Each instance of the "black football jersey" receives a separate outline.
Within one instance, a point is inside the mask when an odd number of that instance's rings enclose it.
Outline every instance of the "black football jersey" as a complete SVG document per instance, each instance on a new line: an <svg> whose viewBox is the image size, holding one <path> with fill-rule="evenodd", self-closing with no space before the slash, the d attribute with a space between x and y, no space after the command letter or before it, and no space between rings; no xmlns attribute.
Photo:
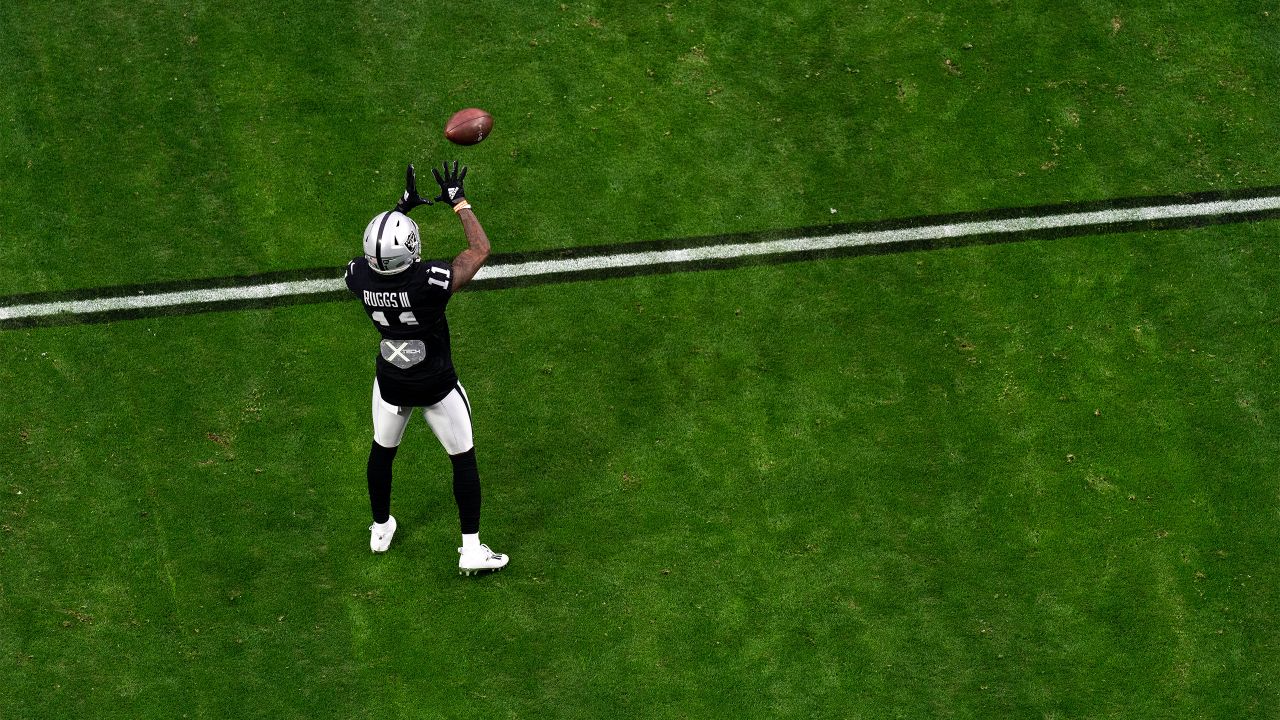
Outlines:
<svg viewBox="0 0 1280 720"><path fill-rule="evenodd" d="M396 406L430 406L442 400L458 382L451 358L450 335L444 311L452 295L452 269L448 261L418 261L400 273L385 275L373 271L364 257L360 256L349 262L346 272L346 286L361 301L370 320L381 336L376 364L376 374L383 399Z"/></svg>

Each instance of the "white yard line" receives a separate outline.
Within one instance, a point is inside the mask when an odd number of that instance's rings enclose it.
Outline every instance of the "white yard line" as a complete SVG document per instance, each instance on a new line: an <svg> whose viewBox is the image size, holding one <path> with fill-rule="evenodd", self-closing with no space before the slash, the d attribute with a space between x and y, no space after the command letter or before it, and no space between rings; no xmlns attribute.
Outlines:
<svg viewBox="0 0 1280 720"><path fill-rule="evenodd" d="M345 286L342 279L324 279L273 283L240 287L215 288L79 300L60 301L0 307L0 320L29 318L63 313L84 314L186 305L194 305L227 301L250 300L309 294L337 290Z"/></svg>
<svg viewBox="0 0 1280 720"><path fill-rule="evenodd" d="M1280 197L1265 197L1244 200L1207 202L1073 213L1054 215L928 225L890 230L859 232L751 243L728 244L672 250L630 253L595 257L516 263L483 268L476 279L516 278L546 274L596 271L604 269L692 262L764 255L784 255L853 247L1056 229L1113 225L1125 223L1183 218L1228 216L1280 208Z"/></svg>
<svg viewBox="0 0 1280 720"><path fill-rule="evenodd" d="M712 245L689 248L492 265L482 268L476 277L477 281L592 272L611 269L678 264L766 255L779 256L845 248L1086 227L1105 229L1109 225L1176 219L1221 217L1280 209L1280 196L1225 200L936 224L888 230L855 232L769 241ZM90 299L0 306L0 321L40 317L62 313L83 314L271 298L340 291L345 287L342 279L322 279Z"/></svg>

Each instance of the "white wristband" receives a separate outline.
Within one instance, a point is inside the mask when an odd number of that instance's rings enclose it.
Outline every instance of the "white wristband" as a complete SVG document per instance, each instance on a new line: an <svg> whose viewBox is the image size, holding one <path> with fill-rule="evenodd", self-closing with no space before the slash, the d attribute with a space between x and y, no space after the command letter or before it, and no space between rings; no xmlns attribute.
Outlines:
<svg viewBox="0 0 1280 720"><path fill-rule="evenodd" d="M464 209L470 209L471 205L468 201L464 200L453 206L453 212L457 213Z"/></svg>

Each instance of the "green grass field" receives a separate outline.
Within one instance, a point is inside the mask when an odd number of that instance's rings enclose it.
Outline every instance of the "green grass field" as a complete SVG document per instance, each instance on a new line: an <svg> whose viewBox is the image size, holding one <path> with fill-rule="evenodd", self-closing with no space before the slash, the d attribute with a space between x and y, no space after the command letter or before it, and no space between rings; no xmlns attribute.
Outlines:
<svg viewBox="0 0 1280 720"><path fill-rule="evenodd" d="M369 554L365 465L375 333L354 301L0 331L0 718L1271 718L1280 716L1280 375L1278 223L1268 221L460 293L451 306L455 361L471 396L485 501L483 540L513 558L503 573L472 579L456 575L457 518L445 455L422 422L413 423L398 456L392 509L402 526L386 556ZM772 0L750 3L221 4L0 4L0 297L332 266L337 277L370 217L398 197L404 164L464 160L469 193L498 253L523 252L1072 202L1275 186L1280 143L1280 6L1264 3L827 3ZM453 109L475 104L498 118L493 136L474 148L448 148L439 127ZM452 257L463 238L450 212L417 210L431 257Z"/></svg>

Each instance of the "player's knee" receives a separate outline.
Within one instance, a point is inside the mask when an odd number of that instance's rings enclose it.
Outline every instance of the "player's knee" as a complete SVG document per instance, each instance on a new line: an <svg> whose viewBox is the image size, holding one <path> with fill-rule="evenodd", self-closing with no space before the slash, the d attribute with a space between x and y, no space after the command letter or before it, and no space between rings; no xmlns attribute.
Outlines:
<svg viewBox="0 0 1280 720"><path fill-rule="evenodd" d="M371 445L370 452L369 462L371 466L383 466L390 467L394 461L398 448L395 446L386 446L382 444L375 438Z"/></svg>
<svg viewBox="0 0 1280 720"><path fill-rule="evenodd" d="M453 452L449 453L450 460L455 469L468 468L474 468L477 464L474 446L470 446L464 450L455 453Z"/></svg>

